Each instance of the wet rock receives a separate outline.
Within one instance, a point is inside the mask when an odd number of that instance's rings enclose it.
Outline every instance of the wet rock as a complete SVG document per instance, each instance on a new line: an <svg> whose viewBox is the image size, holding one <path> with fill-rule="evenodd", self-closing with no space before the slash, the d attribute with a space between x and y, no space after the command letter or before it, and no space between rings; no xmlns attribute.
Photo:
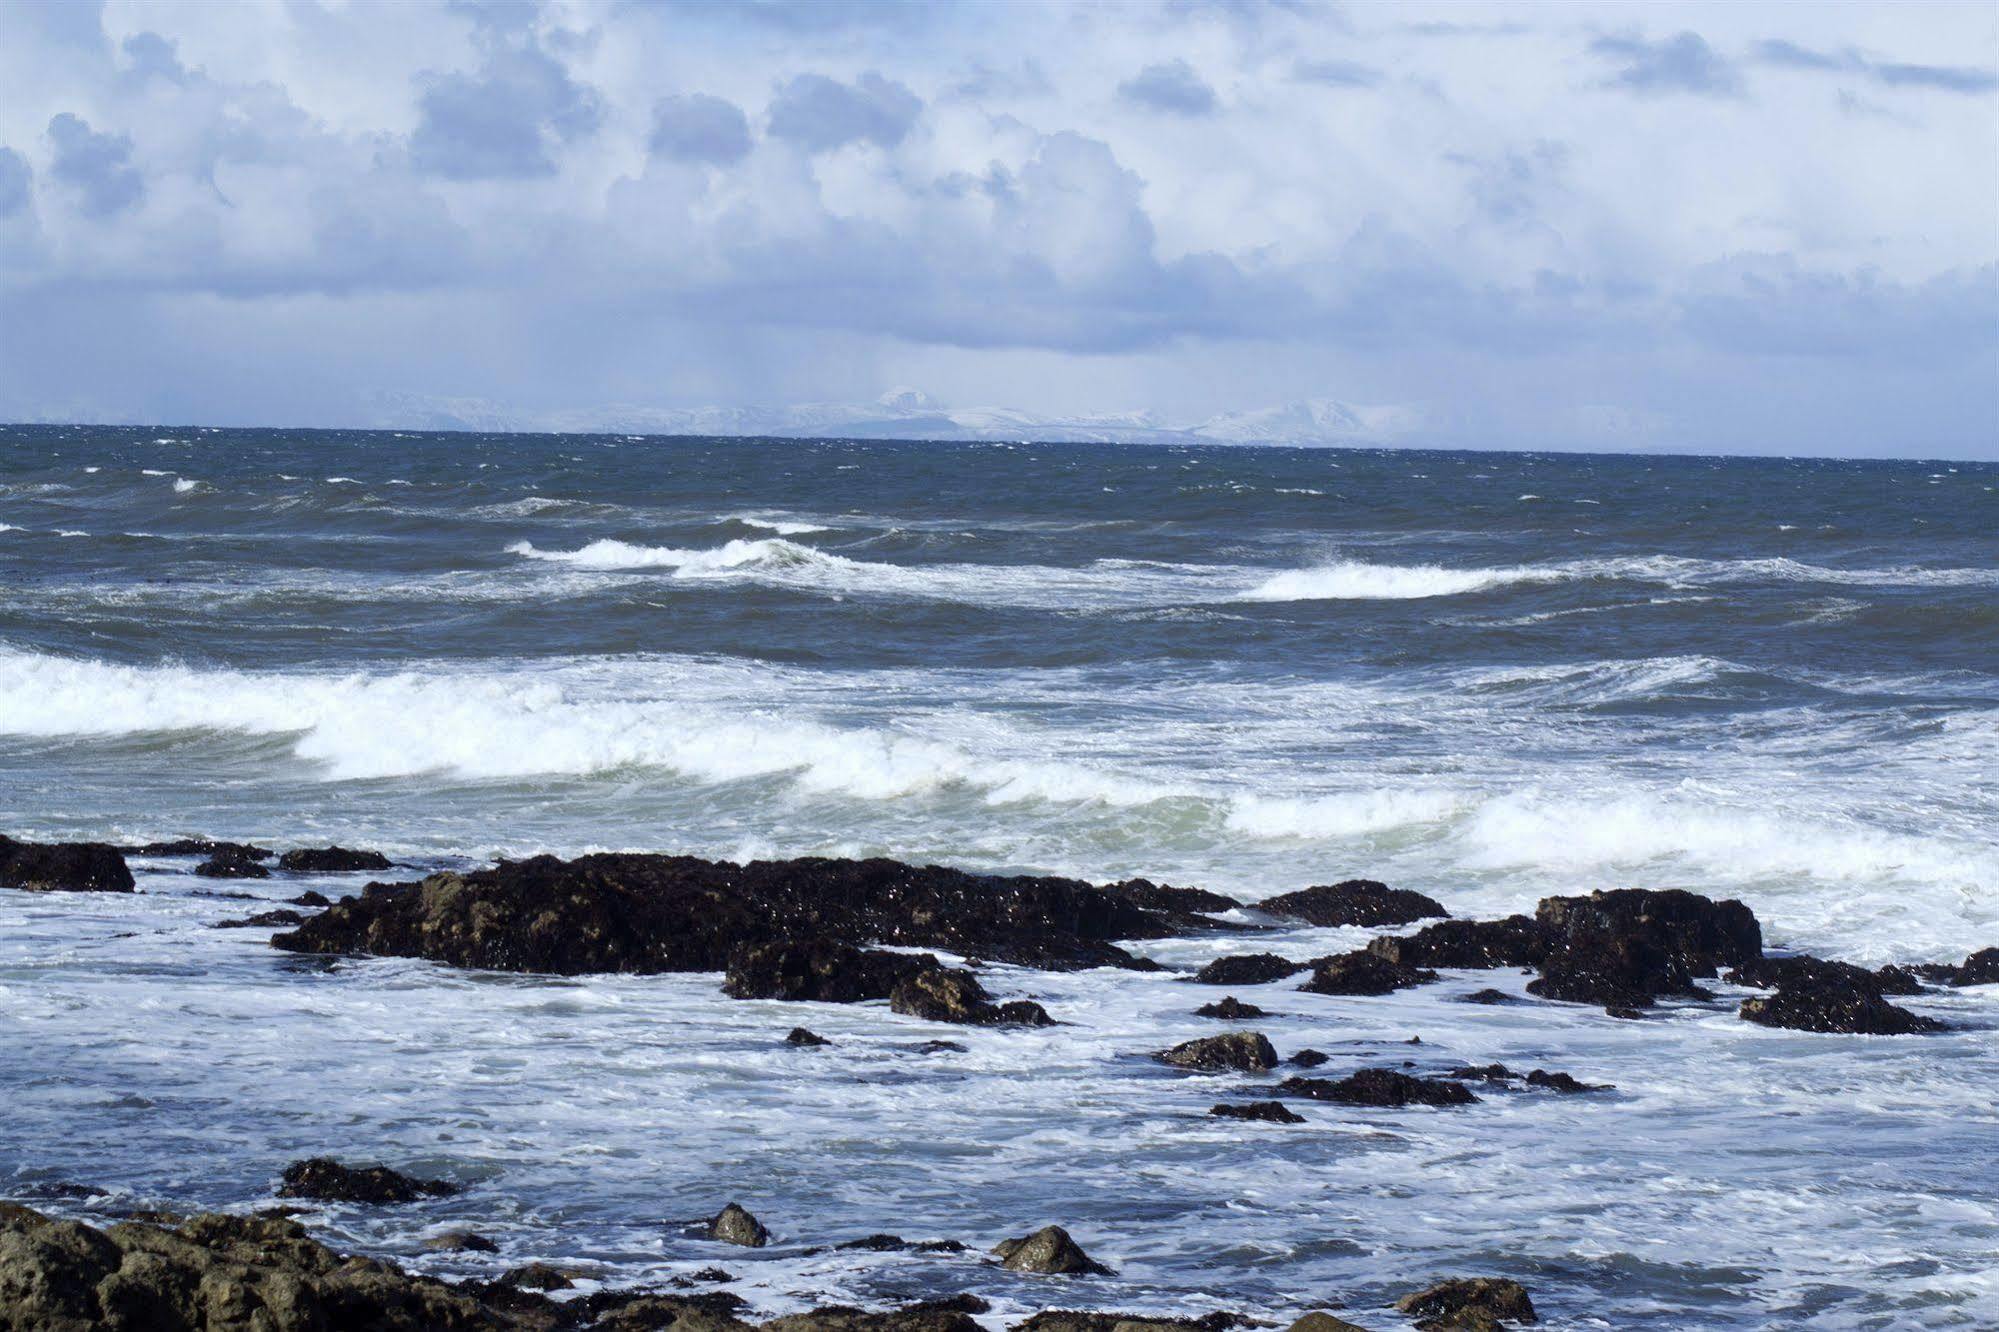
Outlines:
<svg viewBox="0 0 1999 1332"><path fill-rule="evenodd" d="M96 1328L152 1332L279 1332L284 1329L369 1329L375 1332L537 1332L557 1326L557 1309L543 1297L514 1291L497 1301L480 1291L406 1273L391 1262L343 1257L313 1240L295 1220L268 1216L199 1215L173 1228L128 1222L102 1230L12 1207L0 1209L0 1326L39 1332L76 1332Z"/></svg>
<svg viewBox="0 0 1999 1332"><path fill-rule="evenodd" d="M550 1291L572 1289L575 1283L571 1273L543 1262L536 1261L513 1268L498 1278L498 1283L518 1289L546 1292Z"/></svg>
<svg viewBox="0 0 1999 1332"><path fill-rule="evenodd" d="M1373 952L1362 950L1317 960L1310 978L1297 988L1306 992L1331 995L1378 996L1438 980L1438 973L1432 970L1401 965Z"/></svg>
<svg viewBox="0 0 1999 1332"><path fill-rule="evenodd" d="M1321 1066L1330 1061L1330 1056L1324 1052L1309 1048L1299 1050L1285 1062L1290 1065L1309 1068Z"/></svg>
<svg viewBox="0 0 1999 1332"><path fill-rule="evenodd" d="M1622 1020L1642 1020L1645 1015L1640 1009L1622 1006L1611 1005L1606 1007L1604 1011L1607 1016Z"/></svg>
<svg viewBox="0 0 1999 1332"><path fill-rule="evenodd" d="M1156 884L1143 877L1104 886L1106 891L1121 896L1146 909L1161 912L1206 915L1226 912L1237 909L1242 904L1231 898L1205 890Z"/></svg>
<svg viewBox="0 0 1999 1332"><path fill-rule="evenodd" d="M1582 934L1562 937L1541 963L1541 975L1527 986L1528 993L1547 999L1617 1007L1645 1008L1662 996L1713 998L1713 993L1694 983L1695 971L1684 956L1668 947L1660 938L1636 931L1617 934Z"/></svg>
<svg viewBox="0 0 1999 1332"><path fill-rule="evenodd" d="M1933 964L1914 969L1918 974L1937 982L1955 987L1999 983L1999 947L1989 947L1971 953L1962 964Z"/></svg>
<svg viewBox="0 0 1999 1332"><path fill-rule="evenodd" d="M1821 959L1807 955L1764 957L1733 968L1723 976L1729 983L1766 989L1837 985L1863 989L1883 995L1920 995L1925 989L1915 974L1903 968L1889 967L1873 970L1848 963Z"/></svg>
<svg viewBox="0 0 1999 1332"><path fill-rule="evenodd" d="M760 1248L768 1244L769 1232L752 1214L735 1202L730 1202L707 1225L705 1235L713 1240L745 1247Z"/></svg>
<svg viewBox="0 0 1999 1332"><path fill-rule="evenodd" d="M1529 1071L1525 1077L1527 1085L1544 1088L1564 1094L1578 1094L1614 1090L1613 1084L1595 1084L1582 1082L1565 1072L1535 1069Z"/></svg>
<svg viewBox="0 0 1999 1332"><path fill-rule="evenodd" d="M0 887L32 891L104 892L133 892L134 880L121 853L109 845L98 843L28 843L0 834Z"/></svg>
<svg viewBox="0 0 1999 1332"><path fill-rule="evenodd" d="M1111 1269L1092 1260L1062 1227L1051 1225L1024 1237L1003 1241L992 1250L1002 1259L1002 1266L1009 1271L1069 1275L1111 1275Z"/></svg>
<svg viewBox="0 0 1999 1332"><path fill-rule="evenodd" d="M1502 1084L1519 1079L1521 1075L1501 1064L1496 1063L1483 1066L1461 1066L1441 1075L1446 1078L1461 1081L1479 1081Z"/></svg>
<svg viewBox="0 0 1999 1332"><path fill-rule="evenodd" d="M1430 917L1447 917L1450 913L1432 898L1410 890L1389 888L1378 881L1355 879L1334 884L1314 886L1256 903L1257 910L1295 918L1315 926L1383 926L1403 924Z"/></svg>
<svg viewBox="0 0 1999 1332"><path fill-rule="evenodd" d="M729 956L722 991L733 998L848 1003L887 999L899 981L917 971L941 966L936 957L862 949L830 939L787 940L747 943L734 949Z"/></svg>
<svg viewBox="0 0 1999 1332"><path fill-rule="evenodd" d="M1266 1101L1239 1103L1224 1103L1213 1106L1208 1113L1212 1116L1241 1120L1290 1124L1305 1122L1304 1118L1277 1101Z"/></svg>
<svg viewBox="0 0 1999 1332"><path fill-rule="evenodd" d="M946 1040L930 1040L913 1047L916 1052L926 1054L961 1053L969 1053L969 1047L957 1042Z"/></svg>
<svg viewBox="0 0 1999 1332"><path fill-rule="evenodd" d="M732 1273L718 1267L711 1267L696 1270L691 1273L684 1273L671 1278L669 1283L679 1288L686 1288L701 1284L713 1284L733 1282L736 1278Z"/></svg>
<svg viewBox="0 0 1999 1332"><path fill-rule="evenodd" d="M1032 1315L1014 1327L1013 1332L1227 1332L1233 1328L1265 1325L1242 1315L1219 1311L1197 1318L1184 1318L1140 1313L1055 1310L1045 1310Z"/></svg>
<svg viewBox="0 0 1999 1332"><path fill-rule="evenodd" d="M249 844L203 838L184 838L168 841L151 842L128 850L126 854L144 857L192 856L212 857L225 856L232 858L258 860L269 859L274 853L271 849Z"/></svg>
<svg viewBox="0 0 1999 1332"><path fill-rule="evenodd" d="M896 1252L905 1251L911 1247L910 1243L901 1237L884 1233L879 1233L835 1244L834 1248L840 1250L858 1250L874 1252Z"/></svg>
<svg viewBox="0 0 1999 1332"><path fill-rule="evenodd" d="M1527 1291L1516 1281L1494 1278L1460 1278L1447 1280L1399 1299L1394 1306L1400 1312L1418 1320L1417 1327L1423 1332L1491 1332L1507 1323L1533 1323L1539 1320Z"/></svg>
<svg viewBox="0 0 1999 1332"><path fill-rule="evenodd" d="M442 1252L473 1252L490 1253L497 1252L499 1246L488 1237L469 1230L451 1230L425 1239L422 1244L425 1249Z"/></svg>
<svg viewBox="0 0 1999 1332"><path fill-rule="evenodd" d="M780 1317L760 1325L759 1332L984 1332L983 1326L970 1317L972 1313L989 1311L990 1305L975 1296L962 1295L941 1300L927 1301L884 1311L870 1311L842 1306L832 1306Z"/></svg>
<svg viewBox="0 0 1999 1332"><path fill-rule="evenodd" d="M1134 959L1111 940L1170 937L1186 931L1125 897L1072 879L978 875L887 860L804 859L736 864L665 855L601 854L566 861L543 856L466 874L440 873L415 884L371 885L358 897L346 898L273 944L297 952L419 956L457 966L546 973L720 971L741 944L789 938L828 938L851 944L929 947L1050 969L1132 964Z"/></svg>
<svg viewBox="0 0 1999 1332"><path fill-rule="evenodd" d="M1573 938L1639 934L1679 957L1696 977L1713 977L1719 966L1751 964L1762 957L1761 928L1751 909L1736 899L1718 901L1684 890L1621 889L1595 892L1587 896L1545 898L1537 906L1536 919L1558 933Z"/></svg>
<svg viewBox="0 0 1999 1332"><path fill-rule="evenodd" d="M968 970L929 965L906 976L895 985L888 998L892 1012L934 1021L979 1025L1052 1026L1054 1021L1039 1004L1032 1001L1011 1001L996 1005L977 979Z"/></svg>
<svg viewBox="0 0 1999 1332"><path fill-rule="evenodd" d="M1476 1103L1479 1098L1458 1082L1444 1079L1417 1077L1391 1069L1367 1068L1338 1081L1297 1077L1288 1078L1276 1088L1279 1093L1342 1104L1394 1108L1412 1105L1452 1106Z"/></svg>
<svg viewBox="0 0 1999 1332"><path fill-rule="evenodd" d="M1283 979L1308 969L1309 964L1266 953L1228 956L1213 960L1193 975L1192 982L1209 985L1251 985L1268 983Z"/></svg>
<svg viewBox="0 0 1999 1332"><path fill-rule="evenodd" d="M574 1326L578 1317L594 1320L586 1324L599 1332L723 1332L751 1332L751 1325L734 1316L745 1302L727 1292L713 1291L684 1296L622 1292L602 1292L573 1301L563 1308L570 1316L562 1325ZM548 1297L533 1296L540 1301Z"/></svg>
<svg viewBox="0 0 1999 1332"><path fill-rule="evenodd" d="M322 848L304 848L287 851L279 859L279 867L289 872L314 873L381 871L391 869L392 863L386 856L376 851L349 849L335 845Z"/></svg>
<svg viewBox="0 0 1999 1332"><path fill-rule="evenodd" d="M813 1048L830 1046L834 1042L803 1027L793 1027L785 1039L785 1043L792 1046Z"/></svg>
<svg viewBox="0 0 1999 1332"><path fill-rule="evenodd" d="M193 872L200 877L224 879L261 879L270 877L270 870L242 848L232 847L219 847L208 859L196 866Z"/></svg>
<svg viewBox="0 0 1999 1332"><path fill-rule="evenodd" d="M309 890L289 900L292 905L315 908L322 908L332 905L332 899L316 891Z"/></svg>
<svg viewBox="0 0 1999 1332"><path fill-rule="evenodd" d="M461 1186L444 1180L421 1180L382 1166L348 1167L332 1159L323 1157L299 1161L285 1167L277 1196L381 1205L407 1203L422 1199L454 1195L462 1191Z"/></svg>
<svg viewBox="0 0 1999 1332"><path fill-rule="evenodd" d="M1194 1011L1196 1016L1225 1020L1246 1020L1259 1019L1269 1015L1266 1011L1254 1005L1245 1003L1232 996L1226 996L1222 1000L1204 1005Z"/></svg>
<svg viewBox="0 0 1999 1332"><path fill-rule="evenodd" d="M1285 1332L1366 1332L1355 1325L1326 1312L1313 1312L1302 1316L1289 1325Z"/></svg>
<svg viewBox="0 0 1999 1332"><path fill-rule="evenodd" d="M227 919L217 922L213 928L286 927L300 925L305 918L300 912L287 909L275 909L253 914L247 917Z"/></svg>
<svg viewBox="0 0 1999 1332"><path fill-rule="evenodd" d="M1480 1005L1495 1006L1520 1003L1519 998L1507 992L1491 988L1484 988L1458 997L1457 1002Z"/></svg>
<svg viewBox="0 0 1999 1332"><path fill-rule="evenodd" d="M1274 1068L1278 1062L1276 1052L1266 1037L1256 1032L1239 1032L1184 1042L1155 1056L1166 1063L1183 1068L1212 1071L1264 1072Z"/></svg>
<svg viewBox="0 0 1999 1332"><path fill-rule="evenodd" d="M1947 1029L1947 1024L1890 1003L1875 985L1855 982L1832 973L1800 973L1781 985L1773 995L1745 1000L1738 1011L1742 1019L1760 1025L1819 1033L1890 1035L1935 1033Z"/></svg>
<svg viewBox="0 0 1999 1332"><path fill-rule="evenodd" d="M1380 936L1369 942L1367 950L1403 966L1479 969L1507 966L1538 967L1551 946L1553 931L1538 921L1520 914L1495 921L1449 920L1425 927L1408 936Z"/></svg>

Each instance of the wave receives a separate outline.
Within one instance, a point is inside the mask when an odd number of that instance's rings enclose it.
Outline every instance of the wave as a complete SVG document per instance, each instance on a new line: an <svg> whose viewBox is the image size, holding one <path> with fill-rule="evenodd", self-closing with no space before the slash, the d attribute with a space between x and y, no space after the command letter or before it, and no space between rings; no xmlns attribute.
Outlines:
<svg viewBox="0 0 1999 1332"><path fill-rule="evenodd" d="M1530 567L1453 569L1435 565L1387 565L1348 560L1278 573L1240 595L1239 600L1269 602L1338 599L1415 599L1460 595L1516 583L1553 581L1572 576L1561 570Z"/></svg>
<svg viewBox="0 0 1999 1332"><path fill-rule="evenodd" d="M730 522L773 532L781 536L795 536L834 530L825 525L798 520L758 514L723 515L719 521Z"/></svg>

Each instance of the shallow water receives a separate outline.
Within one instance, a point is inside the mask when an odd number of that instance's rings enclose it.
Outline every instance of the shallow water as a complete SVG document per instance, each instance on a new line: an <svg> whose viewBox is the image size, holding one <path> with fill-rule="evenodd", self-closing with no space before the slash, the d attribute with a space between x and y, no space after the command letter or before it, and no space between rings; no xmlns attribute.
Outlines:
<svg viewBox="0 0 1999 1332"><path fill-rule="evenodd" d="M709 442L13 428L0 444L0 830L130 840L188 834L379 846L420 866L501 851L668 848L717 855L862 853L1108 878L1137 874L1256 896L1361 872L1432 893L1462 915L1520 910L1545 893L1672 885L1749 901L1772 943L1870 962L1956 958L1999 933L1999 467L1329 451ZM0 1178L88 1181L135 1201L247 1205L291 1158L326 1151L483 1181L462 1198L379 1215L334 1208L322 1220L339 1239L457 1273L535 1258L586 1260L610 1283L722 1263L761 1308L978 1289L1008 1310L1055 1304L1292 1311L1342 1298L1362 1313L1435 1274L1502 1270L1528 1282L1552 1327L1986 1327L1997 1321L1999 1000L1990 987L1911 1002L1961 1025L1931 1040L1818 1037L1759 1030L1710 1005L1627 1024L1575 1006L1469 1007L1452 996L1525 978L1485 972L1381 1000L1252 989L1274 1042L1358 1062L1548 1066L1619 1086L1602 1098L1496 1091L1469 1110L1375 1112L1311 1105L1295 1128L1207 1120L1236 1082L1174 1074L1139 1056L1214 1025L1186 1014L1213 995L1167 977L994 971L994 989L1041 998L1070 1027L1009 1033L936 1028L879 1009L727 1002L709 976L558 982L466 975L403 960L318 964L269 951L266 930L208 930L246 907L166 860L145 865L138 899L0 894L0 1081L9 1109ZM987 1244L1054 1219L1121 1274L1102 1286L1012 1278L959 1257L801 1252L877 1230ZM754 1256L684 1238L676 1226L737 1196L785 1242ZM503 1239L497 1259L418 1254L420 1235L453 1223ZM1299 957L1359 943L1362 932L1302 931L1278 942ZM1184 940L1143 950L1187 966L1241 943ZM799 1022L839 1042L816 1053L775 1044ZM928 1038L960 1040L967 1054L917 1054ZM247 885L284 897L315 881Z"/></svg>

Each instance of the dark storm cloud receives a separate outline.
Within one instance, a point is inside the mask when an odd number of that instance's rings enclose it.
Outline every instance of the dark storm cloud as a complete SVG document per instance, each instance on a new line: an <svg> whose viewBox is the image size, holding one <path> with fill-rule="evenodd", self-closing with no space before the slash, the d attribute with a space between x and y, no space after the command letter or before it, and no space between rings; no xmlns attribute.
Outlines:
<svg viewBox="0 0 1999 1332"><path fill-rule="evenodd" d="M1722 97L1733 96L1740 92L1740 79L1733 66L1696 33L1684 31L1670 38L1654 42L1638 36L1601 36L1590 45L1593 53L1617 66L1607 81L1610 86L1645 94L1678 93Z"/></svg>
<svg viewBox="0 0 1999 1332"><path fill-rule="evenodd" d="M748 121L742 110L728 100L704 94L666 97L655 104L649 147L654 156L674 161L727 165L740 161L750 153L752 146Z"/></svg>
<svg viewBox="0 0 1999 1332"><path fill-rule="evenodd" d="M1185 60L1175 60L1147 66L1119 87L1119 96L1126 101L1153 110L1187 116L1206 116L1217 110L1218 102L1214 89L1200 77Z"/></svg>
<svg viewBox="0 0 1999 1332"><path fill-rule="evenodd" d="M850 85L810 72L795 76L779 88L769 108L769 135L793 143L811 153L828 151L856 142L869 142L888 149L903 140L923 108L923 102L907 87L870 71Z"/></svg>
<svg viewBox="0 0 1999 1332"><path fill-rule="evenodd" d="M131 164L132 140L126 135L95 132L84 119L66 111L50 119L46 134L54 150L49 174L57 181L71 189L86 213L103 218L135 205L144 193L142 174Z"/></svg>

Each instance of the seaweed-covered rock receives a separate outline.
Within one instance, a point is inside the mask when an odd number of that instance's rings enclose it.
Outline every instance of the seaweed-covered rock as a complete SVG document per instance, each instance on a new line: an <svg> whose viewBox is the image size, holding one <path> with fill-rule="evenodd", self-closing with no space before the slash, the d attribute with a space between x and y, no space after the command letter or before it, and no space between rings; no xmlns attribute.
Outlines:
<svg viewBox="0 0 1999 1332"><path fill-rule="evenodd" d="M1024 1237L1002 1241L992 1251L1002 1259L1002 1266L1009 1271L1069 1275L1111 1275L1111 1269L1091 1259L1061 1226L1051 1225Z"/></svg>
<svg viewBox="0 0 1999 1332"><path fill-rule="evenodd" d="M849 1003L888 998L899 980L916 972L941 966L936 957L864 949L824 938L809 940L790 939L745 943L730 952L722 992L734 998Z"/></svg>
<svg viewBox="0 0 1999 1332"><path fill-rule="evenodd" d="M1458 1082L1445 1079L1416 1077L1393 1069L1367 1068L1340 1080L1291 1077L1280 1083L1276 1090L1283 1094L1350 1105L1396 1108L1411 1105L1452 1106L1476 1103L1479 1098Z"/></svg>
<svg viewBox="0 0 1999 1332"><path fill-rule="evenodd" d="M1162 912L1206 915L1227 912L1242 905L1234 899L1206 890L1157 884L1143 877L1106 885L1103 890L1125 898L1145 909Z"/></svg>
<svg viewBox="0 0 1999 1332"><path fill-rule="evenodd" d="M735 1202L731 1202L706 1224L706 1237L717 1241L745 1247L760 1248L768 1244L769 1232L755 1216Z"/></svg>
<svg viewBox="0 0 1999 1332"><path fill-rule="evenodd" d="M890 1011L927 1020L975 1025L1053 1026L1055 1022L1037 1002L1020 1000L994 1005L988 992L968 970L934 965L934 958L932 964L906 974L892 989L889 998Z"/></svg>
<svg viewBox="0 0 1999 1332"><path fill-rule="evenodd" d="M134 879L120 851L104 843L29 843L0 834L0 886L28 891L107 892L128 893L134 891Z"/></svg>
<svg viewBox="0 0 1999 1332"><path fill-rule="evenodd" d="M1368 943L1367 950L1403 966L1481 969L1509 966L1524 967L1539 966L1550 948L1555 932L1540 922L1520 914L1495 921L1446 920L1404 936L1379 936Z"/></svg>
<svg viewBox="0 0 1999 1332"><path fill-rule="evenodd" d="M1545 898L1538 905L1535 918L1559 934L1572 938L1641 935L1678 957L1695 977L1714 977L1719 966L1753 963L1762 957L1761 927L1752 911L1737 899L1718 901L1684 890L1618 889L1581 896Z"/></svg>
<svg viewBox="0 0 1999 1332"><path fill-rule="evenodd" d="M1161 1061L1178 1067L1208 1071L1230 1071L1261 1072L1274 1068L1278 1061L1276 1052L1266 1037L1257 1032L1236 1032L1225 1035L1203 1038L1182 1043L1156 1055Z"/></svg>
<svg viewBox="0 0 1999 1332"><path fill-rule="evenodd" d="M1885 995L1920 995L1924 988L1914 972L1898 967L1871 969L1844 962L1821 959L1807 955L1764 957L1740 965L1727 972L1723 978L1730 983L1764 989L1774 989L1786 986L1837 984L1867 989Z"/></svg>
<svg viewBox="0 0 1999 1332"><path fill-rule="evenodd" d="M1948 1029L1945 1023L1890 1003L1875 987L1823 976L1780 986L1774 994L1743 1001L1738 1016L1757 1025L1832 1034L1900 1035L1933 1033Z"/></svg>
<svg viewBox="0 0 1999 1332"><path fill-rule="evenodd" d="M1317 960L1311 976L1297 988L1307 992L1332 995L1378 996L1438 980L1438 973L1432 970L1401 965L1371 951L1360 950Z"/></svg>
<svg viewBox="0 0 1999 1332"><path fill-rule="evenodd" d="M1256 1102L1224 1103L1214 1105L1209 1112L1211 1116L1241 1120L1289 1124L1305 1122L1304 1118L1277 1101L1268 1100Z"/></svg>
<svg viewBox="0 0 1999 1332"><path fill-rule="evenodd" d="M330 1158L320 1157L294 1162L283 1171L277 1196L284 1197L385 1205L453 1195L462 1191L461 1187L446 1180L421 1180L382 1166L348 1167Z"/></svg>
<svg viewBox="0 0 1999 1332"><path fill-rule="evenodd" d="M1494 1332L1507 1323L1533 1323L1539 1320L1527 1291L1517 1281L1495 1278L1453 1278L1398 1299L1394 1308L1416 1319L1419 1332Z"/></svg>
<svg viewBox="0 0 1999 1332"><path fill-rule="evenodd" d="M379 851L344 848L336 845L323 848L303 848L286 851L279 859L279 867L289 872L312 873L383 871L392 868L392 862Z"/></svg>
<svg viewBox="0 0 1999 1332"><path fill-rule="evenodd" d="M1195 1010L1196 1016L1232 1021L1259 1019L1270 1015L1259 1007L1242 1001L1233 996L1226 996L1219 1001L1203 1005Z"/></svg>
<svg viewBox="0 0 1999 1332"><path fill-rule="evenodd" d="M1192 976L1192 982L1208 985L1251 985L1268 983L1287 978L1309 968L1309 964L1266 953L1226 956L1212 960Z"/></svg>
<svg viewBox="0 0 1999 1332"><path fill-rule="evenodd" d="M1072 879L983 875L885 860L805 859L738 864L664 855L600 854L567 861L545 856L464 874L442 873L413 884L372 885L272 943L292 951L419 956L457 966L545 973L720 971L734 949L748 942L827 938L851 944L928 947L1049 969L1136 964L1113 940L1165 938L1186 930L1123 896Z"/></svg>
<svg viewBox="0 0 1999 1332"><path fill-rule="evenodd" d="M1564 935L1541 962L1541 975L1527 986L1529 993L1548 999L1608 1006L1644 1008L1661 996L1712 998L1712 993L1694 983L1694 970L1685 957L1656 936L1636 931L1618 933Z"/></svg>
<svg viewBox="0 0 1999 1332"><path fill-rule="evenodd" d="M1402 924L1429 917L1447 917L1450 913L1432 898L1411 890L1390 888L1378 881L1355 879L1329 885L1318 885L1257 902L1258 910L1298 919L1315 926L1384 926Z"/></svg>

